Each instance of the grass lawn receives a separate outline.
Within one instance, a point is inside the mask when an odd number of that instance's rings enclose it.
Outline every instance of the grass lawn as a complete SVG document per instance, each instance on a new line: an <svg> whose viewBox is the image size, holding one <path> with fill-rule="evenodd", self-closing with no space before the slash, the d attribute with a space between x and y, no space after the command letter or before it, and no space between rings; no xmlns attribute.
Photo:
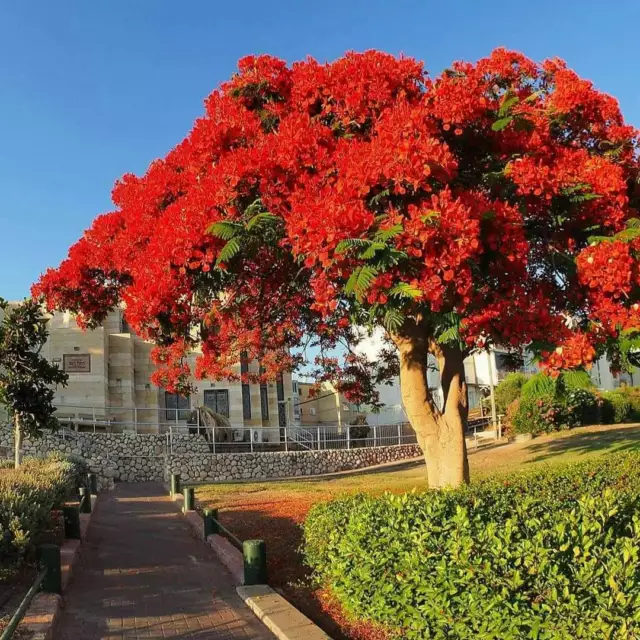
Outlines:
<svg viewBox="0 0 640 640"><path fill-rule="evenodd" d="M287 598L337 640L382 640L385 634L367 625L354 624L344 619L339 609L327 595L314 590L308 584L308 574L297 551L301 541L300 526L312 504L343 494L362 491L380 493L385 491L402 492L426 488L425 466L421 460L401 463L377 470L322 478L252 483L212 484L198 487L195 494L201 506L211 506L220 509L222 523L242 539L261 538L266 541L271 585L283 591ZM640 450L640 425L611 425L583 428L537 438L530 442L492 446L469 452L472 479L545 465L579 461L621 450Z"/></svg>

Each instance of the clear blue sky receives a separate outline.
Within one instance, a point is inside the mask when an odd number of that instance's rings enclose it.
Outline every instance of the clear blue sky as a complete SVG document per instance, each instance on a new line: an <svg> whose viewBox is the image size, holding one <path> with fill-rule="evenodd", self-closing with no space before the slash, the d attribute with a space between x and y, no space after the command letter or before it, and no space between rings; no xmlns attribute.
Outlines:
<svg viewBox="0 0 640 640"><path fill-rule="evenodd" d="M235 70L237 60L247 54L270 53L292 61L311 55L322 61L334 59L347 50L380 49L424 59L427 69L435 75L455 59L477 60L498 45L516 48L537 59L554 56L564 57L574 69L619 99L628 122L640 127L640 50L637 45L640 5L636 0L539 0L532 2L473 0L462 1L346 0L311 2L292 0L270 2L206 0L6 0L0 7L0 296L14 300L27 294L30 285L46 267L58 263L96 214L110 210L110 192L114 181L125 171L142 172L151 160L164 154L187 133L195 117L201 113L203 97Z"/></svg>

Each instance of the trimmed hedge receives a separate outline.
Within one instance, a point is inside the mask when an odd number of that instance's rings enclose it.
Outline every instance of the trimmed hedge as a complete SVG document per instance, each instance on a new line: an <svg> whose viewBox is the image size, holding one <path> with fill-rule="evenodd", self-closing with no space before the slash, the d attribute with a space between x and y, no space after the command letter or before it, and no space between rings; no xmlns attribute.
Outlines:
<svg viewBox="0 0 640 640"><path fill-rule="evenodd" d="M314 506L304 524L304 554L318 581L336 596L350 616L387 626L396 637L415 639L521 639L556 640L640 637L640 454L613 454L600 460L488 480L459 490L377 496L359 494Z"/></svg>
<svg viewBox="0 0 640 640"><path fill-rule="evenodd" d="M27 550L34 538L48 526L52 509L75 491L81 476L85 469L76 462L66 459L58 454L53 454L44 459L26 459L18 469L0 468L0 565L6 567L18 560Z"/></svg>

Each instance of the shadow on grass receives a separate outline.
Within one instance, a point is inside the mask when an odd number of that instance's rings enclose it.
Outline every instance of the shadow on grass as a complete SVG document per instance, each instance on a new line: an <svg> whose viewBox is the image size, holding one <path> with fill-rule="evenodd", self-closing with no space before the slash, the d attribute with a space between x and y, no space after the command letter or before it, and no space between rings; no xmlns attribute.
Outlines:
<svg viewBox="0 0 640 640"><path fill-rule="evenodd" d="M623 427L591 432L587 430L568 437L554 439L541 442L534 442L525 449L534 456L527 463L550 461L560 456L565 456L577 459L584 455L595 454L606 451L609 453L640 450L640 426L636 427Z"/></svg>
<svg viewBox="0 0 640 640"><path fill-rule="evenodd" d="M301 524L311 504L305 501L299 501L295 499L279 504L265 504L263 509L244 509L222 511L221 516L222 524L241 539L259 538L265 540L267 551L268 573L270 586L279 591L297 608L319 626L335 640L358 640L362 639L381 640L385 639L385 634L374 628L367 625L347 622L336 605L320 599L320 595L311 582L311 571L305 565L300 550L302 543L302 533ZM273 507L277 508L277 513L269 512Z"/></svg>

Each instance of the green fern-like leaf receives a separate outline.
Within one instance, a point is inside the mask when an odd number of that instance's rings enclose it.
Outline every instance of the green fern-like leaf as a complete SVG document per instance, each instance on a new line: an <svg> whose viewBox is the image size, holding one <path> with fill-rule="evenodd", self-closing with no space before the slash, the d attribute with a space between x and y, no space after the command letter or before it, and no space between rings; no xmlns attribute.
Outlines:
<svg viewBox="0 0 640 640"><path fill-rule="evenodd" d="M382 242L372 242L367 249L361 253L359 257L364 260L369 260L375 257L376 253L379 251L383 250L388 246Z"/></svg>
<svg viewBox="0 0 640 640"><path fill-rule="evenodd" d="M396 297L416 299L422 295L422 291L418 288L413 286L408 283L404 282L400 282L391 289L389 293L391 296Z"/></svg>
<svg viewBox="0 0 640 640"><path fill-rule="evenodd" d="M253 216L248 222L246 227L248 231L250 231L255 228L258 229L271 223L274 223L280 219L275 215L269 212L262 212Z"/></svg>
<svg viewBox="0 0 640 640"><path fill-rule="evenodd" d="M378 274L378 270L369 265L365 265L360 268L355 287L355 292L361 296L368 290Z"/></svg>
<svg viewBox="0 0 640 640"><path fill-rule="evenodd" d="M372 245L372 241L366 239L358 238L348 238L340 241L336 247L336 253L345 253L350 250L355 249L365 249Z"/></svg>
<svg viewBox="0 0 640 640"><path fill-rule="evenodd" d="M397 331L401 328L403 324L405 319L403 314L396 309L388 309L383 318L383 324L387 330L392 333Z"/></svg>
<svg viewBox="0 0 640 640"><path fill-rule="evenodd" d="M240 250L240 243L239 239L234 237L227 242L219 254L216 261L216 266L224 262L229 262Z"/></svg>
<svg viewBox="0 0 640 640"><path fill-rule="evenodd" d="M460 334L458 326L451 326L441 332L436 341L440 344L445 344L455 342L460 342Z"/></svg>
<svg viewBox="0 0 640 640"><path fill-rule="evenodd" d="M382 200L390 195L390 189L385 189L371 198L369 201L369 205L373 207L374 206L376 205Z"/></svg>
<svg viewBox="0 0 640 640"><path fill-rule="evenodd" d="M519 97L512 95L509 98L509 94L506 94L504 99L500 107L498 114L501 118L502 117L506 116L509 112L512 106L519 102Z"/></svg>
<svg viewBox="0 0 640 640"><path fill-rule="evenodd" d="M375 235L375 240L382 242L386 242L390 239L398 235L403 232L404 228L401 224L396 224L389 228L385 229L378 230Z"/></svg>
<svg viewBox="0 0 640 640"><path fill-rule="evenodd" d="M221 221L214 223L207 228L207 233L215 236L223 240L229 240L232 238L243 229L242 225L234 222L226 221Z"/></svg>
<svg viewBox="0 0 640 640"><path fill-rule="evenodd" d="M588 372L584 370L569 370L563 372L561 376L563 384L565 388L589 388L594 385Z"/></svg>
<svg viewBox="0 0 640 640"><path fill-rule="evenodd" d="M530 378L522 387L522 397L534 397L544 395L550 395L555 396L556 390L557 380L542 373L538 373Z"/></svg>

